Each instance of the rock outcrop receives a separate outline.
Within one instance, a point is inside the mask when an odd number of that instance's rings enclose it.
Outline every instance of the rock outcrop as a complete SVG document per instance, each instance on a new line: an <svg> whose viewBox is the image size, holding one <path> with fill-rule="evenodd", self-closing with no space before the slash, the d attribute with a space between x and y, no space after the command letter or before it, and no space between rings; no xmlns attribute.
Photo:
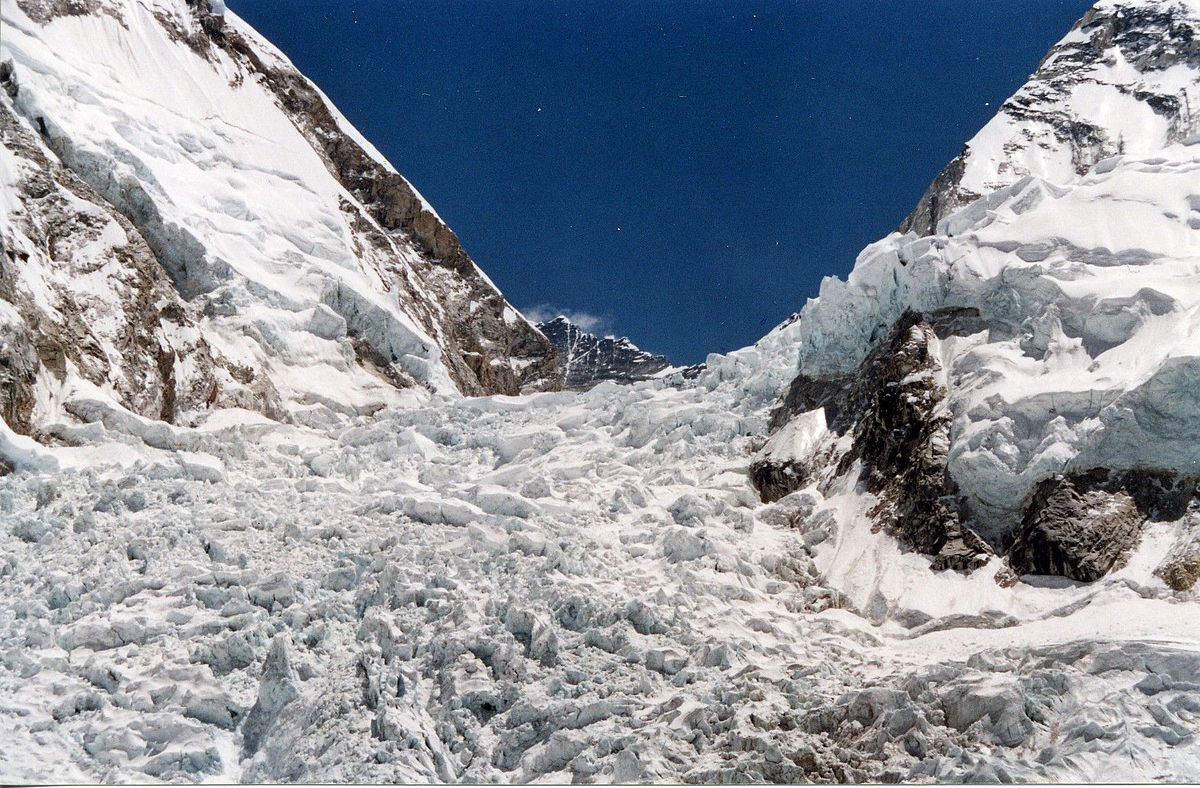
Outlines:
<svg viewBox="0 0 1200 788"><path fill-rule="evenodd" d="M750 466L750 478L765 502L773 502L814 483L823 494L855 467L861 468L860 485L878 501L869 514L877 529L887 532L907 548L932 556L931 569L974 570L1000 554L1017 575L1055 575L1085 582L1098 580L1119 564L1138 543L1145 522L1179 521L1197 495L1198 476L1144 467L1119 471L1100 467L1041 480L1022 505L1021 524L1015 533L999 532L963 498L949 466L952 420L944 374L935 345L942 339L986 330L977 310L954 309L922 314L907 311L851 375L828 377L797 376L771 418L774 435ZM1180 559L1161 570L1173 585L1188 589L1195 580L1190 563ZM827 435L814 434L798 442L791 433L803 419L818 413Z"/></svg>
<svg viewBox="0 0 1200 788"><path fill-rule="evenodd" d="M765 501L774 501L813 482L826 487L857 464L862 467L861 484L879 500L871 514L878 526L910 548L934 556L934 567L970 570L985 562L992 551L980 537L962 522L958 489L947 468L951 414L945 406L945 375L936 356L937 329L948 332L969 324L979 315L954 310L926 315L907 312L851 375L834 377L797 376L771 420L777 429L786 430L791 418L820 410L832 436L821 445L809 444L793 454L769 449L750 465L751 478ZM848 445L836 446L843 435L849 438Z"/></svg>
<svg viewBox="0 0 1200 788"><path fill-rule="evenodd" d="M1162 472L1142 471L1118 473L1097 469L1092 471L1047 479L1037 486L1025 511L1023 525L1008 553L1009 563L1018 574L1058 575L1085 582L1095 581L1109 572L1139 541L1143 525L1149 520L1174 521L1182 517L1196 493L1197 479Z"/></svg>

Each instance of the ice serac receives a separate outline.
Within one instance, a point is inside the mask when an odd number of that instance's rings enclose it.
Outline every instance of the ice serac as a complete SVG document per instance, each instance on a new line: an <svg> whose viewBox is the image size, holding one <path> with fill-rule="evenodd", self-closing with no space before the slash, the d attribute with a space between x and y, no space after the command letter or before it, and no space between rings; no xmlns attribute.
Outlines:
<svg viewBox="0 0 1200 788"><path fill-rule="evenodd" d="M263 375L236 367L216 353L196 328L202 316L179 296L138 230L103 198L59 162L38 136L15 116L8 104L0 102L0 171L5 199L0 267L0 417L11 428L26 435L62 415L64 390L105 391L135 414L173 422L179 413L214 406L240 406L274 414L279 406L277 394Z"/></svg>
<svg viewBox="0 0 1200 788"><path fill-rule="evenodd" d="M1200 97L1200 6L1178 2L1105 2L1098 3L1050 53L1030 80L945 170L902 229L863 250L846 282L828 277L798 323L799 374L774 416L774 434L750 467L763 499L776 500L809 485L827 493L853 483L865 498L858 515L906 548L932 556L932 567L968 570L995 563L1002 583L1024 574L1051 574L1091 582L1120 566L1152 523L1182 522L1200 477L1200 349L1200 295L1196 268L1200 255L1200 122L1189 109ZM881 576L844 551L830 571ZM825 433L790 426L813 423L821 412Z"/></svg>
<svg viewBox="0 0 1200 788"><path fill-rule="evenodd" d="M632 382L648 379L669 368L669 363L665 356L652 354L637 347L627 337L597 336L587 331L564 316L560 315L551 320L539 323L538 327L554 346L564 386L575 388L587 387L602 381Z"/></svg>
<svg viewBox="0 0 1200 788"><path fill-rule="evenodd" d="M5 327L5 420L23 432L54 422L82 396L157 419L184 423L204 408L239 406L279 419L311 420L326 412L358 414L396 403L404 387L470 395L555 389L559 384L553 349L543 335L505 300L433 209L283 56L234 15L206 0L4 0L0 111L4 210L0 225L4 254L0 311Z"/></svg>

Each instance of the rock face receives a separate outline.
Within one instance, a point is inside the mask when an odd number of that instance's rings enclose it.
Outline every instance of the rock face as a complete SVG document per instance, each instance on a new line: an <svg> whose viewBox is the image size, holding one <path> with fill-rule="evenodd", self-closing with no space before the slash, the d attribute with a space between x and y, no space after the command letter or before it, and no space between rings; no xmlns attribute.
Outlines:
<svg viewBox="0 0 1200 788"><path fill-rule="evenodd" d="M904 545L935 557L934 567L969 570L985 562L992 549L960 520L958 488L946 469L951 418L944 402L947 393L942 369L936 355L937 330L952 331L970 323L978 314L951 312L924 315L906 311L887 336L850 376L822 377L797 376L771 421L784 429L792 417L820 410L832 436L819 448L808 446L797 452L767 451L750 465L751 478L765 501L775 501L814 482L825 488L857 464L862 466L861 484L879 500L871 513L878 527L897 537ZM841 436L850 440L836 447Z"/></svg>
<svg viewBox="0 0 1200 788"><path fill-rule="evenodd" d="M1118 558L1138 541L1143 521L1131 497L1123 494L1109 495L1097 490L1079 490L1071 480L1044 481L1036 490L1026 515L1026 522L1009 556L1014 569L1022 574L1057 575L1087 582L1094 581L1106 574Z"/></svg>
<svg viewBox="0 0 1200 788"><path fill-rule="evenodd" d="M878 500L869 513L877 529L887 532L907 548L932 556L931 568L972 571L999 554L1018 575L1055 575L1090 583L1106 575L1137 545L1146 522L1180 521L1197 495L1197 475L1142 467L1119 471L1097 467L1040 481L1021 505L1022 521L1015 533L996 532L961 494L949 467L951 418L937 344L946 338L986 331L977 310L954 309L922 314L907 311L851 375L823 377L796 376L770 422L776 433L751 464L749 477L765 502L773 502L813 484L824 494L856 467L861 468L860 485ZM1194 569L1181 553L1159 573L1183 590L1194 584ZM820 413L820 428L829 432L797 442L791 432L803 418ZM992 536L990 543L976 529Z"/></svg>
<svg viewBox="0 0 1200 788"><path fill-rule="evenodd" d="M628 382L648 379L666 368L670 365L664 356L651 354L640 349L625 337L599 337L584 330L564 316L558 316L552 320L540 323L538 327L555 348L563 385L572 388L585 388L605 380Z"/></svg>
<svg viewBox="0 0 1200 788"><path fill-rule="evenodd" d="M12 429L29 434L72 417L81 402L96 401L152 419L188 424L210 408L237 406L277 419L307 421L357 415L402 401L404 388L473 395L555 389L560 385L554 350L542 334L505 301L433 209L281 54L236 17L208 0L154 0L150 2L20 0L4 3L0 111L0 175L4 192L0 223L0 414Z"/></svg>
<svg viewBox="0 0 1200 788"><path fill-rule="evenodd" d="M1143 155L1162 145L1183 140L1192 132L1194 88L1176 67L1195 68L1200 62L1200 29L1186 4L1175 2L1100 2L1083 16L1068 35L1048 52L1035 72L1020 90L1002 105L997 115L966 145L961 153L938 175L898 230L926 235L937 233L938 222L988 193L1031 175L1060 183L1083 174L1104 158L1116 155Z"/></svg>
<svg viewBox="0 0 1200 788"><path fill-rule="evenodd" d="M1095 471L1045 480L1038 485L1025 512L1023 526L1008 554L1013 569L1021 574L1057 575L1087 582L1095 581L1106 574L1138 541L1146 520L1177 520L1183 516L1189 503L1196 493L1196 478L1178 478L1172 474L1143 472L1118 473Z"/></svg>

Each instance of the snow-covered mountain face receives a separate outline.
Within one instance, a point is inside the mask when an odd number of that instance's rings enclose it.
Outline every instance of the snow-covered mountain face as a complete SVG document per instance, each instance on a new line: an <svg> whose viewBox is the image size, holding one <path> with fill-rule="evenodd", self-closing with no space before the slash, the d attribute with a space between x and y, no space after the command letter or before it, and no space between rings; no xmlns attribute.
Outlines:
<svg viewBox="0 0 1200 788"><path fill-rule="evenodd" d="M641 350L626 337L598 336L586 331L561 314L552 320L538 323L537 327L554 346L564 387L585 388L605 380L628 382L648 379L670 368L666 357Z"/></svg>
<svg viewBox="0 0 1200 788"><path fill-rule="evenodd" d="M235 17L205 0L3 0L4 97L0 109L4 138L0 161L5 203L0 230L4 250L0 302L9 393L4 414L9 426L22 432L55 424L79 409L116 406L150 418L184 423L213 408L240 407L284 419L320 418L325 409L349 415L405 401L398 390L412 387L473 395L557 387L553 350L543 336L503 299L430 206L281 54Z"/></svg>
<svg viewBox="0 0 1200 788"><path fill-rule="evenodd" d="M874 523L914 548L936 556L935 567L1059 575L1091 582L1118 565L1148 522L1177 521L1189 510L1200 474L1200 402L1197 398L1200 229L1200 138L1188 110L1200 83L1200 14L1195 6L1179 2L1105 3L1092 9L946 172L918 209L914 226L937 220L933 234L896 233L864 250L847 282L827 279L799 322L800 370L774 423L779 429L756 466L756 482L769 500L814 482L829 487L855 472L872 495ZM1181 525L1180 550L1191 540Z"/></svg>
<svg viewBox="0 0 1200 788"><path fill-rule="evenodd" d="M0 416L29 436L0 430L0 458L16 469L0 481L0 781L706 782L819 781L1198 781L1200 515L1197 510L1200 149L1184 126L1154 125L1169 84L1190 92L1195 8L1152 0L1097 6L1018 95L1043 103L1022 117L1010 103L960 171L997 173L937 203L935 228L892 234L864 251L848 281L826 280L819 297L757 343L675 376L579 390L462 398L462 391L552 382L554 357L542 334L472 289L486 284L433 213L267 44L229 15L159 1L0 2L5 26L0 124L4 254L0 294ZM1125 150L1076 169L1076 137L1047 129L1090 127Z"/></svg>
<svg viewBox="0 0 1200 788"><path fill-rule="evenodd" d="M1144 158L1192 136L1200 121L1192 112L1200 93L1195 77L1200 61L1194 5L1188 0L1156 2L1099 2L1079 21L1069 34L1049 51L1034 74L937 177L899 229L924 235L936 233L938 222L979 198L1031 176L1062 184L1088 173L1100 160L1119 155Z"/></svg>

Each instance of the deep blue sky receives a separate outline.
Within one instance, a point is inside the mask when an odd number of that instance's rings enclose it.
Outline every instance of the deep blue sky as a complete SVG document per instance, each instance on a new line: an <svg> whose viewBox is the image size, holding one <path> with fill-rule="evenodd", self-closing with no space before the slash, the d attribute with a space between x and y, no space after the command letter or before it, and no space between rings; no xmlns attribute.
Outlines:
<svg viewBox="0 0 1200 788"><path fill-rule="evenodd" d="M930 180L1034 69L1043 54L1089 6L1088 0L923 0L911 3L840 0L742 0L736 3L635 0L229 0L229 6L280 47L430 201L461 237L466 248L519 309L542 307L591 315L644 347L686 364L751 343L817 293L821 276L847 274L859 249L892 229L913 206Z"/></svg>

